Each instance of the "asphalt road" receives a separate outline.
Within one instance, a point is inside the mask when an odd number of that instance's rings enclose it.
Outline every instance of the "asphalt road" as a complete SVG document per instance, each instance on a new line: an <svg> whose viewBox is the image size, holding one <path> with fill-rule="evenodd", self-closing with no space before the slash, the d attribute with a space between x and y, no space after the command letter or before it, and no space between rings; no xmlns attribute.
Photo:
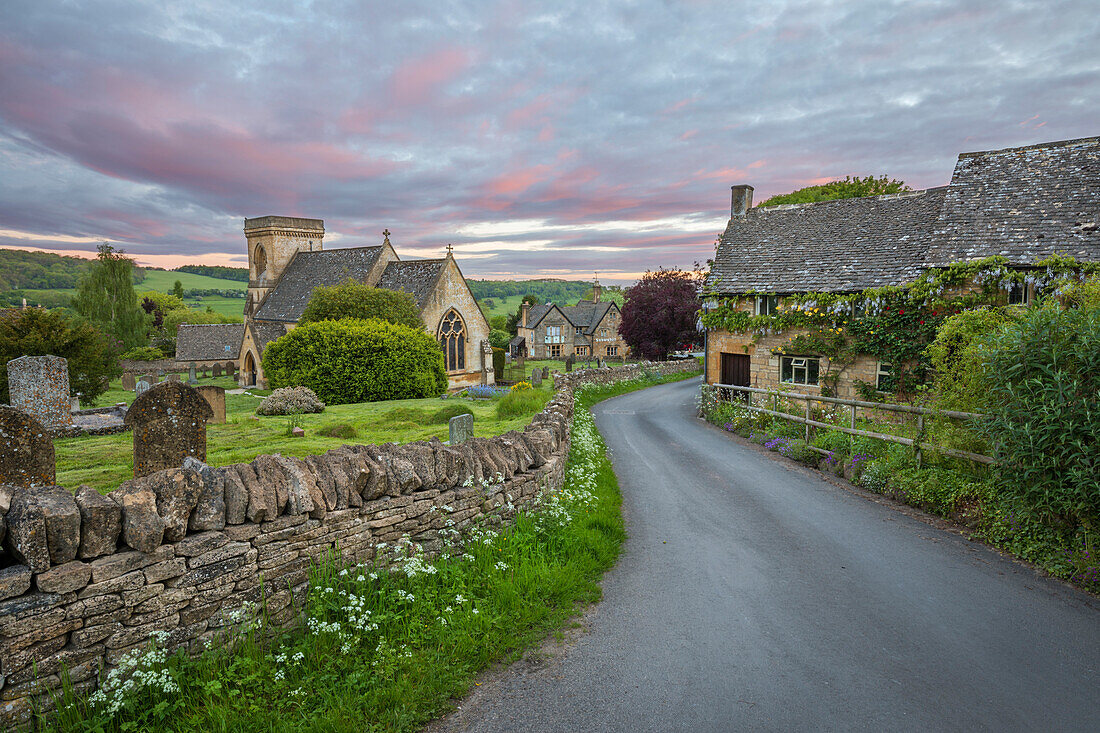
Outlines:
<svg viewBox="0 0 1100 733"><path fill-rule="evenodd" d="M517 664L473 696L441 729L477 731L606 731L887 730L1100 731L1100 602L1040 575L982 546L829 483L813 473L741 444L694 417L698 379L636 392L598 405L595 419L611 450L623 495L629 537L618 565L604 577L604 599L590 616L588 632L546 664Z"/></svg>

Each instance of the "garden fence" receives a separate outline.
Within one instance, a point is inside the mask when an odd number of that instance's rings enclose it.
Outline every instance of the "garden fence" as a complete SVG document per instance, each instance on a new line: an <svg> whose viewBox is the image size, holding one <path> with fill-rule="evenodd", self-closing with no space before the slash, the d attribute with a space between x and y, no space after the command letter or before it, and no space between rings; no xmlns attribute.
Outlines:
<svg viewBox="0 0 1100 733"><path fill-rule="evenodd" d="M919 406L884 403L790 392L783 392L745 386L718 384L713 386L720 390L736 391L744 394L747 408L752 411L805 425L805 441L810 444L811 429L815 427L838 431L852 435L872 438L914 447L918 466L921 462L923 450L937 451L945 455L985 464L996 463L996 458L975 453L935 445L919 440L924 433L925 416L937 416L960 420L975 420L983 418L982 414L947 410L935 410ZM917 439L856 428L857 412L860 408L867 410L876 410L917 415ZM850 426L846 427L815 420L811 418L811 404L814 402L846 406L850 407ZM780 397L805 402L805 416L799 416L753 404L753 395L763 395L777 401ZM824 454L829 452L811 445L811 449Z"/></svg>

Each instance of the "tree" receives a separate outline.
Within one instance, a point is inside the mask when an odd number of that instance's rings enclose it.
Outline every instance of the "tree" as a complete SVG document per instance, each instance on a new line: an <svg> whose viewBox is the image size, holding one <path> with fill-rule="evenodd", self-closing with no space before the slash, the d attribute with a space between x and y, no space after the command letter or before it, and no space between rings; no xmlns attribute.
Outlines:
<svg viewBox="0 0 1100 733"><path fill-rule="evenodd" d="M619 331L634 352L651 359L663 359L680 345L695 341L697 337L697 314L700 307L698 292L702 279L701 271L662 270L648 271L636 284L625 291L625 299Z"/></svg>
<svg viewBox="0 0 1100 733"><path fill-rule="evenodd" d="M521 303L516 312L508 317L505 330L511 335L516 335L518 326L521 322L522 312L522 304L526 303L530 306L538 305L539 301L538 297L534 295L528 294L521 299Z"/></svg>
<svg viewBox="0 0 1100 733"><path fill-rule="evenodd" d="M68 360L70 388L74 394L78 392L85 403L93 402L108 389L109 380L119 375L118 355L121 350L119 343L90 323L72 318L63 311L34 308L10 312L0 318L0 365L22 356L56 355ZM0 402L10 402L6 367L0 374Z"/></svg>
<svg viewBox="0 0 1100 733"><path fill-rule="evenodd" d="M174 283L172 294L178 298L182 300L184 296L183 286L181 280L176 280Z"/></svg>
<svg viewBox="0 0 1100 733"><path fill-rule="evenodd" d="M410 294L404 292L371 287L350 279L335 286L315 288L298 324L350 318L361 319L375 319L419 329L424 328L416 302Z"/></svg>
<svg viewBox="0 0 1100 733"><path fill-rule="evenodd" d="M105 241L98 248L97 260L79 283L77 293L73 300L74 309L82 316L119 340L125 350L147 344L147 317L139 305L133 286L133 262L121 251L117 251Z"/></svg>
<svg viewBox="0 0 1100 733"><path fill-rule="evenodd" d="M436 397L446 390L447 384L443 355L438 342L421 328L389 323L376 319L339 319L302 324L266 346L262 358L264 372L272 388L295 386L309 387L327 404L343 404L385 400Z"/></svg>
<svg viewBox="0 0 1100 733"><path fill-rule="evenodd" d="M790 193L773 196L758 205L763 207L785 204L794 204L899 193L911 190L904 182L888 178L884 175L879 177L867 176L863 178L846 176L845 179L799 189Z"/></svg>

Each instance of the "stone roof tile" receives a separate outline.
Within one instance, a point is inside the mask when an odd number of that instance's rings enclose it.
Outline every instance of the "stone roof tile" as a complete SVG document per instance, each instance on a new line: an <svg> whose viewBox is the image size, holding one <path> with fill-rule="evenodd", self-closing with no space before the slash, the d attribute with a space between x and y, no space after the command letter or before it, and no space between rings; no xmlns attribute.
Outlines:
<svg viewBox="0 0 1100 733"><path fill-rule="evenodd" d="M313 252L298 252L254 315L257 320L277 321L294 323L300 320L314 289L321 286L333 286L350 279L362 282L366 280L382 250L382 246L335 249Z"/></svg>
<svg viewBox="0 0 1100 733"><path fill-rule="evenodd" d="M388 264L379 281L377 287L406 292L413 296L419 307L423 307L433 285L446 263L446 259L434 259L432 260L419 260L397 261Z"/></svg>
<svg viewBox="0 0 1100 733"><path fill-rule="evenodd" d="M179 362L194 361L211 361L234 360L238 358L242 343L245 325L241 323L235 324L182 324L178 329L175 361Z"/></svg>

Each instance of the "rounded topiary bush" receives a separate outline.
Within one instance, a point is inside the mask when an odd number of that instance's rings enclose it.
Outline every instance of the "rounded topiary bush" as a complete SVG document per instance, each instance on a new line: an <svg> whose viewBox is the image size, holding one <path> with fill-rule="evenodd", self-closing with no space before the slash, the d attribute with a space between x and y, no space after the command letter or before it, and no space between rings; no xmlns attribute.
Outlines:
<svg viewBox="0 0 1100 733"><path fill-rule="evenodd" d="M322 412L325 408L325 403L321 401L313 390L305 387L287 387L277 389L270 395L262 400L257 409L257 414L268 416L301 414Z"/></svg>
<svg viewBox="0 0 1100 733"><path fill-rule="evenodd" d="M422 330L374 319L342 319L303 324L268 345L263 354L263 371L272 387L306 385L328 404L345 404L384 400L434 397L446 391L447 383L442 351L435 339Z"/></svg>

